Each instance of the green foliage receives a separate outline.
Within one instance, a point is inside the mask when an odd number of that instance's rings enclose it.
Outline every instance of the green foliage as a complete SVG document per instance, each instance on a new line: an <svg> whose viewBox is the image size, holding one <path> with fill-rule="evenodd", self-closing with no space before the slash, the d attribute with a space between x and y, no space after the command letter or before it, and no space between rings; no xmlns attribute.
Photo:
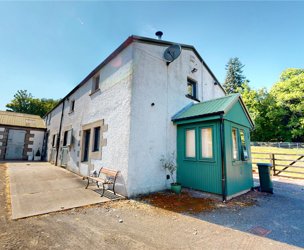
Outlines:
<svg viewBox="0 0 304 250"><path fill-rule="evenodd" d="M41 98L43 99L35 98L31 95L31 94L26 91L28 90L18 90L16 94L14 95L14 99L9 103L5 106L8 108L8 111L38 115L42 117L54 107L60 101L58 100L49 99Z"/></svg>
<svg viewBox="0 0 304 250"><path fill-rule="evenodd" d="M250 136L253 141L292 141L303 142L304 140L304 69L291 69L293 68L284 70L280 77L280 81L274 84L269 93L264 89L255 90L251 89L249 85L245 83L237 90L241 93L243 100L247 107L251 116L255 123L255 129Z"/></svg>
<svg viewBox="0 0 304 250"><path fill-rule="evenodd" d="M225 81L223 85L223 86L225 90L228 94L233 93L237 93L239 89L242 89L242 85L246 82L250 82L243 76L243 70L244 65L240 62L239 58L235 57L236 58L230 58L226 66L226 70L227 72Z"/></svg>

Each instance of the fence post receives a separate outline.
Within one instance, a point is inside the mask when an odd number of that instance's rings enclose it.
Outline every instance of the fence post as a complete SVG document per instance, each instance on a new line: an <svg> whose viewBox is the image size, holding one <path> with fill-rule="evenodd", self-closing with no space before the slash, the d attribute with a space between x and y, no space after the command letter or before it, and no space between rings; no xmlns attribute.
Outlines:
<svg viewBox="0 0 304 250"><path fill-rule="evenodd" d="M275 155L276 154L272 153L270 155L270 163L272 164L273 172L274 177L276 175L275 160Z"/></svg>

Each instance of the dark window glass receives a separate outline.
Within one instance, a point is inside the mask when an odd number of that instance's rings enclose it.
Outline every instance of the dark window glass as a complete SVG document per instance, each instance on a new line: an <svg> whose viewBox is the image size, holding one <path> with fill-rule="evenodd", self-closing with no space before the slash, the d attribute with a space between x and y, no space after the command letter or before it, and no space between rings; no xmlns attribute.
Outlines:
<svg viewBox="0 0 304 250"><path fill-rule="evenodd" d="M86 130L84 131L84 135L83 139L84 137L83 150L83 160L84 162L88 161L89 153L90 137L90 130Z"/></svg>
<svg viewBox="0 0 304 250"><path fill-rule="evenodd" d="M56 135L53 135L52 143L52 147L55 147L55 143Z"/></svg>
<svg viewBox="0 0 304 250"><path fill-rule="evenodd" d="M99 151L100 145L100 127L96 127L95 129L94 127L94 144L93 151L96 152L94 151Z"/></svg>
<svg viewBox="0 0 304 250"><path fill-rule="evenodd" d="M65 131L64 134L63 146L66 146L67 145L68 131Z"/></svg>
<svg viewBox="0 0 304 250"><path fill-rule="evenodd" d="M70 112L73 112L74 110L75 104L75 100L72 100L70 106Z"/></svg>
<svg viewBox="0 0 304 250"><path fill-rule="evenodd" d="M94 92L99 89L99 87L100 75L98 75L93 78L93 83L92 92Z"/></svg>

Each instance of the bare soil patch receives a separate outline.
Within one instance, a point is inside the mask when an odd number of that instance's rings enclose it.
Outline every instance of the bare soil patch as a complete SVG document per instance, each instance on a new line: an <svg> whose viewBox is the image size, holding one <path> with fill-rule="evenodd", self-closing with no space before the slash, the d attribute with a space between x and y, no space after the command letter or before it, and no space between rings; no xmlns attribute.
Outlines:
<svg viewBox="0 0 304 250"><path fill-rule="evenodd" d="M203 212L210 211L224 207L230 207L234 208L241 207L247 207L255 205L257 201L257 192L253 191L239 197L233 199L224 203L217 198L212 198L203 196L198 196L196 191L192 192L191 190L183 190L181 194L176 194L169 191L160 192L151 194L145 196L141 196L138 200L142 202L147 203L155 207L179 213L184 213L195 214Z"/></svg>

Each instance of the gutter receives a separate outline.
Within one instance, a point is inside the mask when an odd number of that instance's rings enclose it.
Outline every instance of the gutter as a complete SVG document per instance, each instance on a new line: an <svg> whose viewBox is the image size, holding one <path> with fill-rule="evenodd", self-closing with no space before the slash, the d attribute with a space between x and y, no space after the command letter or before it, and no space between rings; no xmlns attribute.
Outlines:
<svg viewBox="0 0 304 250"><path fill-rule="evenodd" d="M55 165L57 166L58 161L59 149L60 142L61 136L62 125L64 113L65 99L66 101L65 97L62 101L62 111L61 115L60 124L58 136L56 144L56 158Z"/></svg>
<svg viewBox="0 0 304 250"><path fill-rule="evenodd" d="M225 157L225 153L224 136L224 119L223 115L221 115L220 122L220 130L221 148L221 161L222 179L222 196L223 202L226 202L227 198L226 181L226 172Z"/></svg>

